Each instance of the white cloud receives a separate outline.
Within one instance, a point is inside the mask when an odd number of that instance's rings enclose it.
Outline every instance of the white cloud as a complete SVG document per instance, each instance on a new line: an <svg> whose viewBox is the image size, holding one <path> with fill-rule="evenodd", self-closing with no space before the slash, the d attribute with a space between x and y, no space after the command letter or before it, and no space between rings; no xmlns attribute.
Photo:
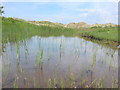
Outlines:
<svg viewBox="0 0 120 90"><path fill-rule="evenodd" d="M98 23L113 23L117 24L118 22L118 3L114 3L116 2L112 3L102 3L104 4L100 3L92 3L93 8L92 6L92 8L85 7L87 8L78 8L84 3L73 4L75 3L67 5L62 4L63 7L64 5L65 10L60 14L56 17L58 17L58 19L62 20L66 20L66 23L68 20L68 24L70 22L79 22L83 21L89 23L89 24L93 23L91 24ZM76 15L72 14L73 15L66 14L66 11L67 10L69 9L70 10L72 10L80 12ZM61 17L62 16L64 17Z"/></svg>
<svg viewBox="0 0 120 90"><path fill-rule="evenodd" d="M77 22L86 22L90 24L101 23L113 23L117 24L118 22L118 20L117 7L111 6L110 7L106 5L107 6L103 6L105 7L95 5L94 8L88 9L89 8L81 9L77 8L76 10L76 7L71 6L72 8L73 9L80 12L80 13L76 14L78 15L72 14L70 15L68 12L67 14L65 9L64 11L59 13L58 15L52 16L50 18L50 16L46 19L54 22L55 22L55 21L63 23L64 21L64 23ZM86 12L81 13L81 11L88 11ZM69 6L68 8L70 9Z"/></svg>
<svg viewBox="0 0 120 90"><path fill-rule="evenodd" d="M44 20L56 22L66 23L75 22L86 22L90 24L99 23L116 23L117 25L118 19L118 4L114 2L115 3L91 3L92 5L90 6L93 6L89 8L86 6L84 6L85 2L83 3L84 2L80 3L81 2L77 3L65 3L61 2L63 3L56 3L61 6L62 9L63 7L63 10L56 14L48 15L36 15L32 17L28 17L27 15L25 16L26 15L22 16L25 17L25 18L31 20L29 19L33 20L37 19L38 21L38 17L40 21ZM38 3L32 8L36 8L39 7L40 4ZM20 15L19 19L21 17ZM15 9L14 7L13 9Z"/></svg>

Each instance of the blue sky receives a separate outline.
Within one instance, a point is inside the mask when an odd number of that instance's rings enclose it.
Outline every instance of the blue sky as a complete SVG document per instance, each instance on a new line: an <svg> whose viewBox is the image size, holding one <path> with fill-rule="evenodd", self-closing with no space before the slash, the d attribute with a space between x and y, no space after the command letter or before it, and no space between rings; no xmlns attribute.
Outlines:
<svg viewBox="0 0 120 90"><path fill-rule="evenodd" d="M3 4L5 13L4 16L9 17L14 17L23 19L28 20L45 21L49 21L63 23L65 24L73 22L85 22L91 24L99 23L100 24L109 23L113 23L117 24L118 22L118 7L116 2L112 3L114 2L68 2L70 3L66 2L47 2L4 2Z"/></svg>

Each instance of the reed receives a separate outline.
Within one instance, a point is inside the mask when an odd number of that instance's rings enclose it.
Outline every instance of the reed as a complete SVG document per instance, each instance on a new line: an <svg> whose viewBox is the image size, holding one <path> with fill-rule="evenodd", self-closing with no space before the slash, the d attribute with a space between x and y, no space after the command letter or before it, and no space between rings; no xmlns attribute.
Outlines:
<svg viewBox="0 0 120 90"><path fill-rule="evenodd" d="M40 52L39 54L38 52L37 59L37 65L41 65L43 63L43 59L44 49L43 47L41 51Z"/></svg>

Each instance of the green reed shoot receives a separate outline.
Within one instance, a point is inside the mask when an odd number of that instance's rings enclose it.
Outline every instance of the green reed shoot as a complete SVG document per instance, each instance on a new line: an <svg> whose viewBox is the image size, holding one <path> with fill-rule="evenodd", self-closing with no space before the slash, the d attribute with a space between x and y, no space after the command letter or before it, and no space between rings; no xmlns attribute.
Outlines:
<svg viewBox="0 0 120 90"><path fill-rule="evenodd" d="M37 65L39 65L43 63L43 59L42 61L43 58L44 50L43 47L40 53L38 53L37 60Z"/></svg>
<svg viewBox="0 0 120 90"><path fill-rule="evenodd" d="M18 60L20 52L19 43L16 43L16 47L17 51L16 49L17 58Z"/></svg>
<svg viewBox="0 0 120 90"><path fill-rule="evenodd" d="M92 66L92 70L94 68L96 60L96 54L93 55Z"/></svg>
<svg viewBox="0 0 120 90"><path fill-rule="evenodd" d="M61 38L60 49L60 61L61 59L61 58L62 54L61 56L62 50L62 40Z"/></svg>
<svg viewBox="0 0 120 90"><path fill-rule="evenodd" d="M49 77L48 82L48 88L52 88L52 81Z"/></svg>
<svg viewBox="0 0 120 90"><path fill-rule="evenodd" d="M17 81L19 78L16 74L15 80L13 84L13 88L18 88Z"/></svg>
<svg viewBox="0 0 120 90"><path fill-rule="evenodd" d="M61 86L62 90L65 88L65 84L61 78L60 84L60 88Z"/></svg>
<svg viewBox="0 0 120 90"><path fill-rule="evenodd" d="M55 78L54 79L54 88L56 88L57 82Z"/></svg>
<svg viewBox="0 0 120 90"><path fill-rule="evenodd" d="M48 47L48 62L50 59L50 52Z"/></svg>

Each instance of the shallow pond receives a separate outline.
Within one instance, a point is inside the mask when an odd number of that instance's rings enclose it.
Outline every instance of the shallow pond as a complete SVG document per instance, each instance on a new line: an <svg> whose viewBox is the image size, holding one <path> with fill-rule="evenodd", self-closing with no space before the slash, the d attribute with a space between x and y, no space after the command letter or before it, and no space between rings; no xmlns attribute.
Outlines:
<svg viewBox="0 0 120 90"><path fill-rule="evenodd" d="M38 88L53 87L63 87L61 88L68 87L117 87L118 75L118 50L114 50L108 47L105 47L77 37L66 37L62 36L58 37L46 37L34 36L34 37L21 41L18 42L6 43L4 47L2 58L3 69L2 72L2 87L5 88L11 88L11 87L15 88L19 87L24 88L29 88L34 87Z"/></svg>

